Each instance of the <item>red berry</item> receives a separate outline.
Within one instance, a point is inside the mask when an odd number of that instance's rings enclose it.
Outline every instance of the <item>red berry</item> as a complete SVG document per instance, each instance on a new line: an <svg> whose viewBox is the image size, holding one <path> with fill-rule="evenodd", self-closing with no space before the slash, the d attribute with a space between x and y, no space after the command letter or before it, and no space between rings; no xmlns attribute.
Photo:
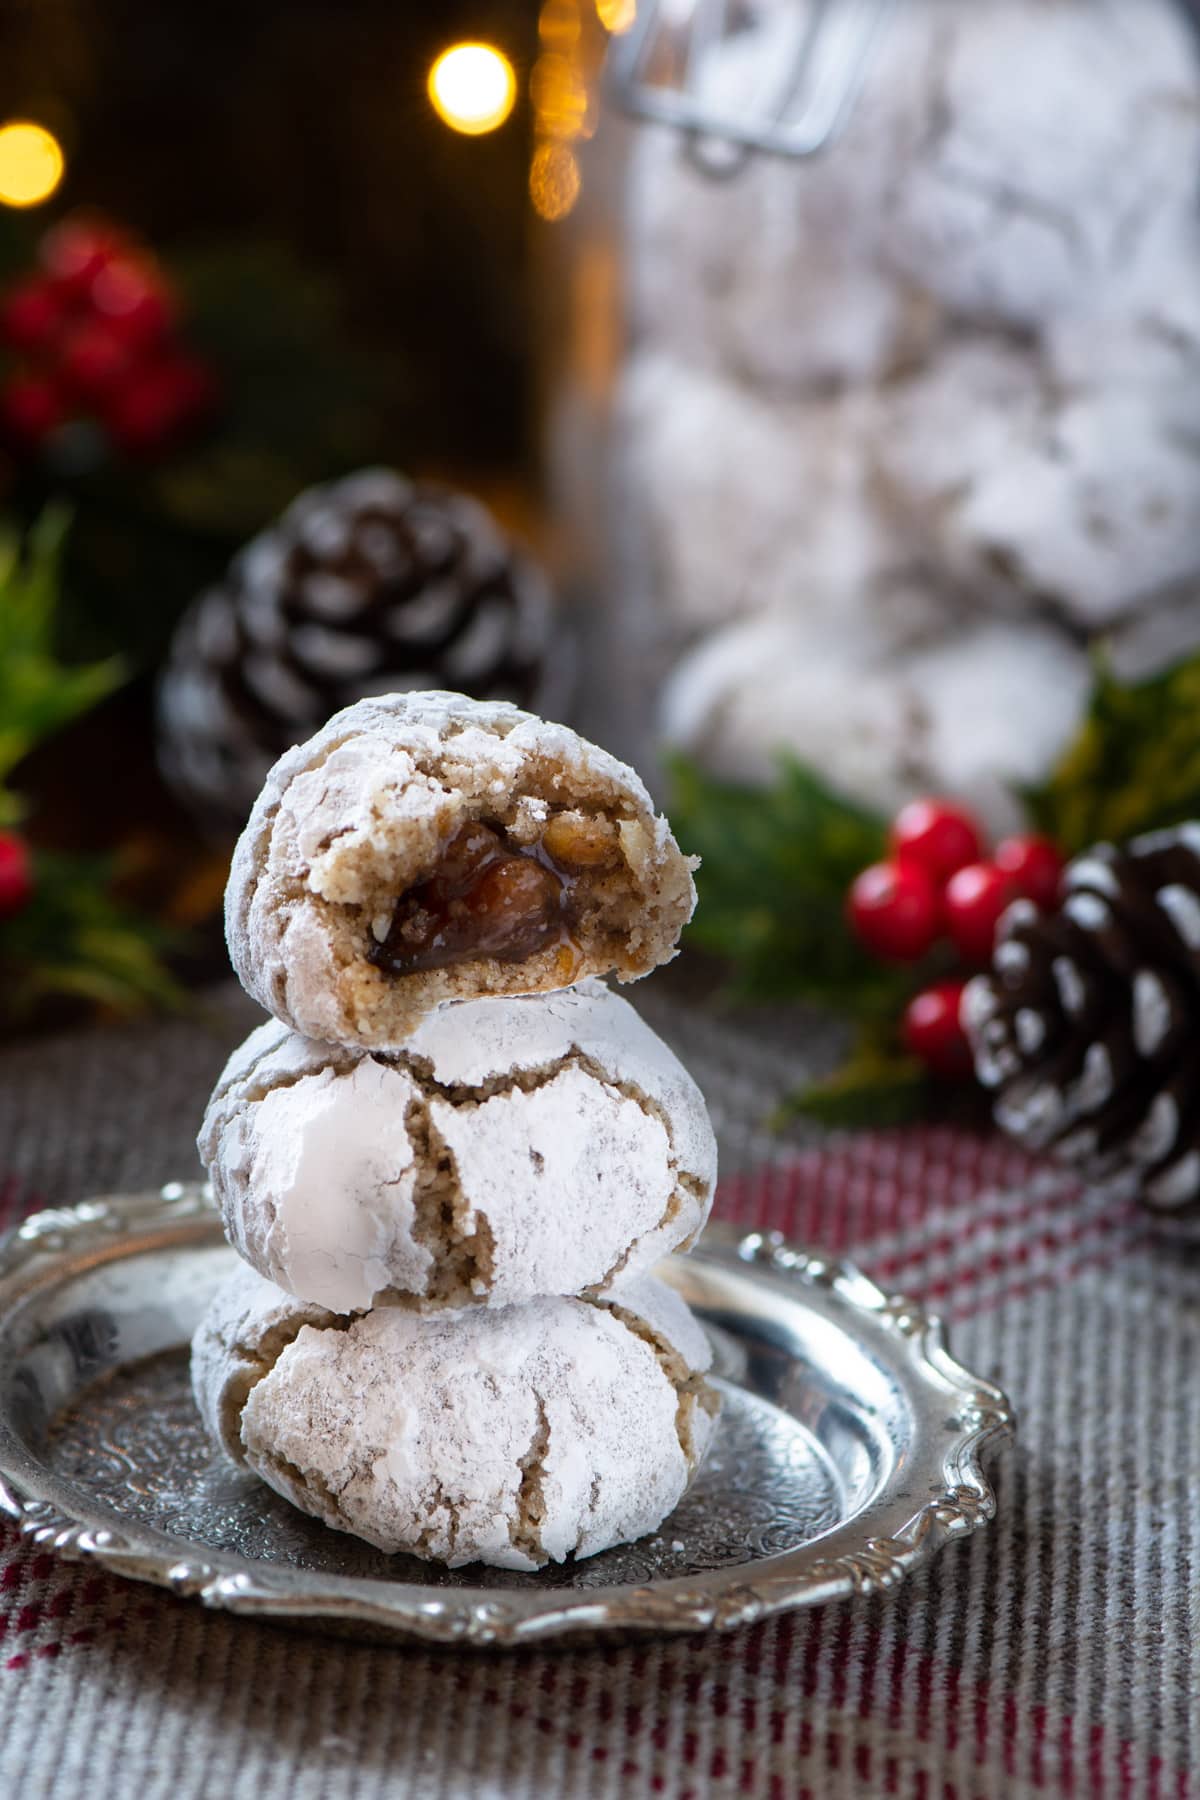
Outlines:
<svg viewBox="0 0 1200 1800"><path fill-rule="evenodd" d="M107 265L123 248L122 234L106 222L77 215L63 221L45 234L39 246L39 259L49 278L63 295L73 300L83 299L89 294L92 284Z"/></svg>
<svg viewBox="0 0 1200 1800"><path fill-rule="evenodd" d="M943 884L960 868L979 859L982 847L981 834L975 821L967 811L945 800L925 796L905 805L895 819L891 833L891 846L897 856L920 864L936 883Z"/></svg>
<svg viewBox="0 0 1200 1800"><path fill-rule="evenodd" d="M945 922L951 938L962 956L970 963L983 964L990 961L999 918L1017 894L1011 877L991 863L975 862L955 872L947 884L943 896Z"/></svg>
<svg viewBox="0 0 1200 1800"><path fill-rule="evenodd" d="M0 831L0 918L7 918L23 910L33 894L34 885L31 861L27 845L21 838L8 831Z"/></svg>
<svg viewBox="0 0 1200 1800"><path fill-rule="evenodd" d="M100 321L86 321L71 332L64 343L59 363L59 375L64 385L84 401L95 401L119 387L127 378L133 365L133 358L129 348Z"/></svg>
<svg viewBox="0 0 1200 1800"><path fill-rule="evenodd" d="M174 304L157 269L147 262L121 257L109 260L95 277L90 286L90 297L97 316L133 350L148 350L160 344L174 324L175 314Z"/></svg>
<svg viewBox="0 0 1200 1800"><path fill-rule="evenodd" d="M916 961L930 949L940 927L938 897L932 881L918 865L891 861L873 865L862 871L851 886L846 907L851 926L864 944L879 958L901 962Z"/></svg>
<svg viewBox="0 0 1200 1800"><path fill-rule="evenodd" d="M917 995L908 1005L903 1016L902 1035L906 1048L936 1074L952 1079L968 1076L973 1068L971 1050L960 1019L961 1001L965 982L951 981L934 985Z"/></svg>
<svg viewBox="0 0 1200 1800"><path fill-rule="evenodd" d="M43 279L32 279L10 289L0 306L0 335L11 348L26 355L44 354L53 345L61 330L67 314L67 304L53 284Z"/></svg>
<svg viewBox="0 0 1200 1800"><path fill-rule="evenodd" d="M216 392L214 381L203 365L182 357L137 371L123 386L106 398L101 407L104 422L115 442L128 456L152 455L170 449L213 404Z"/></svg>
<svg viewBox="0 0 1200 1800"><path fill-rule="evenodd" d="M1063 856L1049 838L1032 834L1011 836L997 844L993 857L994 865L1011 878L1017 893L1032 900L1040 907L1051 909L1057 904L1061 875L1065 865Z"/></svg>
<svg viewBox="0 0 1200 1800"><path fill-rule="evenodd" d="M14 376L0 391L0 430L15 447L26 452L37 449L65 421L67 414L60 392L54 383L41 376Z"/></svg>

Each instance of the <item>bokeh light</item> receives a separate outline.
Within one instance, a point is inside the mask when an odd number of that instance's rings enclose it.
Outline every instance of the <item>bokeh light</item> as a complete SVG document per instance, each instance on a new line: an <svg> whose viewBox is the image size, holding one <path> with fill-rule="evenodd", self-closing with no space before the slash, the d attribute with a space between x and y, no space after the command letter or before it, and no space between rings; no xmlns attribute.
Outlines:
<svg viewBox="0 0 1200 1800"><path fill-rule="evenodd" d="M577 59L555 52L543 52L538 58L530 77L530 95L535 111L538 129L541 134L565 140L585 135L588 121L589 100L587 88Z"/></svg>
<svg viewBox="0 0 1200 1800"><path fill-rule="evenodd" d="M620 35L628 31L635 23L637 12L636 0L596 0L596 11L602 25L613 35Z"/></svg>
<svg viewBox="0 0 1200 1800"><path fill-rule="evenodd" d="M467 135L481 135L497 129L510 115L516 98L516 79L512 64L501 51L486 43L464 43L453 46L439 55L430 69L428 87L430 99L439 117L454 130Z"/></svg>
<svg viewBox="0 0 1200 1800"><path fill-rule="evenodd" d="M540 144L535 151L530 165L529 188L531 201L537 214L546 221L555 222L565 218L574 206L580 192L581 178L577 160L573 152L566 144L551 141Z"/></svg>
<svg viewBox="0 0 1200 1800"><path fill-rule="evenodd" d="M32 121L16 119L0 125L0 204L19 208L32 207L48 199L57 189L64 173L65 161L61 147L52 133Z"/></svg>

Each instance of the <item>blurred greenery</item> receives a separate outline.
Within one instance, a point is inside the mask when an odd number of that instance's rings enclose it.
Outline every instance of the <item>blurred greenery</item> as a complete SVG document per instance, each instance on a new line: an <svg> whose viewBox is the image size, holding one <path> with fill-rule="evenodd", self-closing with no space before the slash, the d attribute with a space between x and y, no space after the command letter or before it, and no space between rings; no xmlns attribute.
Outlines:
<svg viewBox="0 0 1200 1800"><path fill-rule="evenodd" d="M102 700L123 680L124 666L119 657L74 667L59 660L55 644L63 549L70 515L62 508L48 509L34 524L24 541L16 525L0 522L0 820L19 816L20 805L4 786L15 767L35 745Z"/></svg>
<svg viewBox="0 0 1200 1800"><path fill-rule="evenodd" d="M687 759L675 757L670 764L672 824L683 849L702 858L697 878L700 902L687 939L723 958L730 968L730 994L737 999L801 999L834 1006L854 1016L872 1017L895 1006L911 985L905 976L867 957L844 922L846 893L857 873L886 853L886 823L881 817L834 794L813 771L792 758L781 758L779 778L768 788L748 788L716 780Z"/></svg>
<svg viewBox="0 0 1200 1800"><path fill-rule="evenodd" d="M843 914L847 892L859 871L887 853L885 820L832 792L813 770L784 757L777 780L765 789L719 782L683 758L672 763L672 819L682 846L703 858L698 875L699 907L686 937L722 959L730 972L726 991L733 999L811 1002L843 1015L856 1026L854 1046L842 1068L787 1101L780 1118L803 1114L831 1127L895 1122L927 1110L938 1089L899 1044L900 1020L908 998L953 967L943 946L916 965L898 969L877 962L855 939ZM1102 840L1118 841L1200 815L1200 654L1150 679L1122 684L1100 659L1084 722L1045 782L1020 793L1031 826L1049 835L1069 857Z"/></svg>
<svg viewBox="0 0 1200 1800"><path fill-rule="evenodd" d="M86 1002L120 1014L182 1007L187 997L163 958L183 944L182 936L134 911L113 895L115 859L38 852L34 860L35 896L22 912L0 923L0 968L3 972L3 997L0 1014L7 1027L27 1025L47 1002L57 999Z"/></svg>
<svg viewBox="0 0 1200 1800"><path fill-rule="evenodd" d="M1101 840L1115 841L1200 816L1200 655L1191 655L1156 676L1129 685L1118 681L1100 657L1086 720L1047 780L1021 793L1032 823L1071 856Z"/></svg>
<svg viewBox="0 0 1200 1800"><path fill-rule="evenodd" d="M0 922L0 1023L10 1028L30 1022L49 1001L87 1001L120 1012L181 1004L184 993L163 959L183 939L122 902L112 890L116 859L37 851L33 855L33 894L21 910ZM120 657L80 666L62 662L54 645L69 517L62 507L46 510L25 534L12 522L0 521L0 825L11 827L30 810L23 796L10 785L15 770L32 750L98 704L122 682L125 670Z"/></svg>

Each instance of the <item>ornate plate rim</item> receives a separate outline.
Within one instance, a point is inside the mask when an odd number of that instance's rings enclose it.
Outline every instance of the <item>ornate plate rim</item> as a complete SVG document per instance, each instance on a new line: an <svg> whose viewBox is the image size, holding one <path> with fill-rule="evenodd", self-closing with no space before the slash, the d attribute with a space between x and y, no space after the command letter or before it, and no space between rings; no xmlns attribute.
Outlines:
<svg viewBox="0 0 1200 1800"><path fill-rule="evenodd" d="M1013 1437L1015 1417L1004 1393L951 1358L940 1318L902 1296L886 1294L851 1263L804 1250L776 1233L750 1232L713 1220L692 1257L724 1264L739 1261L788 1293L821 1291L884 1335L898 1366L944 1419L947 1393L958 1399L954 1427L918 1505L879 1498L820 1540L752 1563L636 1585L587 1590L448 1589L397 1583L394 1589L368 1580L247 1562L235 1553L207 1549L202 1556L179 1558L177 1543L148 1525L114 1527L102 1502L90 1507L77 1487L44 1466L0 1416L0 1508L33 1544L241 1615L368 1631L439 1644L512 1647L608 1632L696 1632L751 1624L777 1611L887 1591L944 1544L978 1528L995 1514L995 1495L982 1467L983 1455ZM0 1305L8 1308L48 1278L63 1257L131 1255L170 1238L182 1244L212 1236L216 1212L207 1186L176 1181L154 1191L100 1196L72 1207L34 1213L0 1240ZM858 1518L884 1513L879 1529L863 1537Z"/></svg>

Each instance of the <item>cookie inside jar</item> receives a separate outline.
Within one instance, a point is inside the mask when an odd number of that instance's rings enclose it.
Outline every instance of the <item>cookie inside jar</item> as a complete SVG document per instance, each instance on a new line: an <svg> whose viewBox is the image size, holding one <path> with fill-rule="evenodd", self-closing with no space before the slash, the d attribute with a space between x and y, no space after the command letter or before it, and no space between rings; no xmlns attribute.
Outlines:
<svg viewBox="0 0 1200 1800"><path fill-rule="evenodd" d="M573 979L588 947L617 928L628 931L625 915L635 903L622 836L641 829L636 824L574 809L555 810L542 820L529 808L506 824L498 819L475 819L458 826L445 841L437 861L423 878L398 895L390 915L376 914L368 935L366 959L386 976L407 976L485 958L513 965L552 951L564 979Z"/></svg>

